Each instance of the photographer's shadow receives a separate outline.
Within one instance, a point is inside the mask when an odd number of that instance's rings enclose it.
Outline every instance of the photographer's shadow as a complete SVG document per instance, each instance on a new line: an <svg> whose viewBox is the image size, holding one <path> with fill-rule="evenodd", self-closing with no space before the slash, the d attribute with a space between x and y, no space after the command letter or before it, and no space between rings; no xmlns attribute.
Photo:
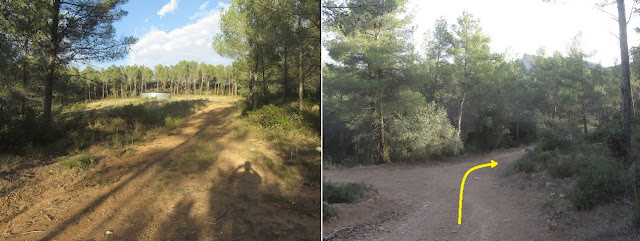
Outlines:
<svg viewBox="0 0 640 241"><path fill-rule="evenodd" d="M263 210L261 209L262 189L262 177L252 167L252 163L248 161L234 169L226 175L222 175L223 178L214 183L211 193L210 205L211 217L215 219L214 232L216 239L223 240L254 240L260 238L261 220Z"/></svg>
<svg viewBox="0 0 640 241"><path fill-rule="evenodd" d="M238 166L231 174L228 179L234 193L236 197L243 201L251 203L257 202L260 197L260 186L262 183L262 179L260 175L253 169L250 161L246 161L245 164Z"/></svg>

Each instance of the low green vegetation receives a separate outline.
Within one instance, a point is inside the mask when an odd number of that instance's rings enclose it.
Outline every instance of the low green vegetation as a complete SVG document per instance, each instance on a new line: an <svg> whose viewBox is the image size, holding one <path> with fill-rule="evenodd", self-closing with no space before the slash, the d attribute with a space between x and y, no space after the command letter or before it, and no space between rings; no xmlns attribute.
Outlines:
<svg viewBox="0 0 640 241"><path fill-rule="evenodd" d="M334 207L330 206L332 205L325 201L323 201L323 207L322 205L323 215L323 219L326 220L331 219L329 218L335 217L337 216L337 212Z"/></svg>
<svg viewBox="0 0 640 241"><path fill-rule="evenodd" d="M576 184L570 192L568 197L572 204L579 210L585 210L590 209L599 204L612 201L614 197L624 193L624 187L621 174L623 169L618 161L605 155L595 155L591 156L586 156L581 159L577 173Z"/></svg>
<svg viewBox="0 0 640 241"><path fill-rule="evenodd" d="M334 183L327 181L323 181L323 198L322 196L323 204L323 218L328 219L332 217L337 216L337 213L331 204L336 203L353 203L358 201L365 197L372 190L372 186L366 184L362 182L358 183L354 182L344 183Z"/></svg>
<svg viewBox="0 0 640 241"><path fill-rule="evenodd" d="M86 153L82 153L80 154L68 157L61 161L62 166L63 166L68 169L78 169L85 170L92 166L92 165L96 164L96 159L90 155Z"/></svg>
<svg viewBox="0 0 640 241"><path fill-rule="evenodd" d="M591 210L595 207L618 200L638 200L636 196L640 186L640 167L628 160L637 160L639 152L620 149L620 130L615 123L619 123L619 119L614 118L598 123L597 128L586 135L581 132L577 123L562 119L541 118L541 123L537 125L538 141L537 145L533 150L529 150L518 160L514 164L517 171L529 173L545 171L553 179L571 178L576 181L569 187L567 198L576 210ZM640 225L640 206L634 203L635 209L632 221L635 225ZM638 147L639 139L637 135L633 135L632 145ZM633 127L638 128L637 123Z"/></svg>
<svg viewBox="0 0 640 241"><path fill-rule="evenodd" d="M55 157L84 151L95 145L112 150L117 155L131 155L131 151L128 146L135 143L152 141L155 135L162 133L167 133L186 124L187 117L205 106L208 101L204 100L184 100L180 101L146 101L101 108L89 109L86 104L75 104L67 108L54 119L52 124L48 124L38 119L35 113L25 115L13 122L6 123L0 131L0 147L7 151L10 156L19 158L2 158L2 169L9 171L18 167L18 163L23 158L32 158L41 159L47 156ZM83 155L78 155L66 159L63 163L64 167L85 169L92 164L91 158L87 158Z"/></svg>
<svg viewBox="0 0 640 241"><path fill-rule="evenodd" d="M326 181L323 184L323 200L329 203L353 203L359 200L364 197L368 192L372 190L372 186L366 184L362 182L358 183L354 182L350 183L334 183Z"/></svg>
<svg viewBox="0 0 640 241"><path fill-rule="evenodd" d="M319 106L305 101L305 105L301 111L295 102L277 105L271 104L264 105L257 109L251 110L247 102L240 105L241 110L246 113L245 122L239 122L240 126L239 129L247 133L251 133L257 137L272 144L280 154L281 160L276 160L263 156L255 157L261 161L261 164L273 171L280 179L287 180L302 174L310 183L319 183L321 178L320 172L321 168L321 164L319 160L319 152L315 149L320 146L320 140L319 136L320 126Z"/></svg>

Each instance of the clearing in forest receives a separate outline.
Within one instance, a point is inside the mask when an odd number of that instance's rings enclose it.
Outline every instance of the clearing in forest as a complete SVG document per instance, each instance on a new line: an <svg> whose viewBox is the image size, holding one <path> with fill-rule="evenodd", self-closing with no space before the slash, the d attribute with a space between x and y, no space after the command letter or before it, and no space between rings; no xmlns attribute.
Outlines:
<svg viewBox="0 0 640 241"><path fill-rule="evenodd" d="M249 132L247 120L242 118L235 99L212 102L188 119L186 126L141 145L137 145L133 156L103 159L87 170L66 169L57 163L32 168L20 171L21 181L27 184L6 193L0 199L0 239L7 240L238 240L268 239L273 240L313 240L320 236L320 186L308 167L317 165L319 170L320 155L316 152L300 150L301 154L287 153Z"/></svg>

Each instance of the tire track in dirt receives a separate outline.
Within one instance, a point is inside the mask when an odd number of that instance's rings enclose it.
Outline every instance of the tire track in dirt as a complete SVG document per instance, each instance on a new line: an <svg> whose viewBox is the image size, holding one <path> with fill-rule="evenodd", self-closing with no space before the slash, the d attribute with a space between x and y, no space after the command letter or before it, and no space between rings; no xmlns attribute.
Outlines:
<svg viewBox="0 0 640 241"><path fill-rule="evenodd" d="M338 220L324 222L324 232L326 240L512 240L562 240L559 235L548 230L546 221L540 209L544 196L520 190L509 178L501 178L514 161L524 154L526 148L519 148L472 158L454 158L453 162L441 164L437 166L399 165L360 167L337 171L324 171L324 179L334 182L364 182L372 185L377 191L377 198L354 204L340 205L340 209L357 208L367 202L382 202L382 205L348 216L339 216ZM459 193L461 178L468 169L476 165L487 163L492 159L500 163L494 168L484 168L474 171L468 176L465 186L461 226L457 225ZM367 220L356 224L348 223L349 219ZM384 217L389 211L399 214L391 217ZM378 219L384 219L381 223Z"/></svg>

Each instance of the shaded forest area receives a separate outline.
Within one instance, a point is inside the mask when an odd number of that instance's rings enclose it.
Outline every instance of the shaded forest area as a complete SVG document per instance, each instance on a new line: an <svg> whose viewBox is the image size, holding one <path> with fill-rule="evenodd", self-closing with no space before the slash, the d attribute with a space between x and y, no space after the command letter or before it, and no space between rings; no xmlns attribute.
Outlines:
<svg viewBox="0 0 640 241"><path fill-rule="evenodd" d="M422 161L434 157L465 152L486 151L532 143L539 137L538 128L547 121L563 120L580 129L584 135L591 129L605 124L620 122L620 66L605 67L587 61L590 51L582 48L579 33L571 42L565 52L546 53L542 47L535 55L525 55L521 58L507 59L504 54L492 51L489 46L490 38L483 32L480 20L468 13L463 13L454 24L442 18L435 23L433 30L424 40L425 49L415 49L410 40L409 17L401 18L405 1L351 1L345 6L339 6L327 1L325 27L337 37L325 41L329 54L336 63L325 64L325 145L329 159L339 164L378 163L401 161ZM631 65L634 71L633 94L640 90L637 81L640 62L634 61Z"/></svg>
<svg viewBox="0 0 640 241"><path fill-rule="evenodd" d="M296 99L299 110L303 111L305 99L311 104L320 104L320 38L321 25L319 8L320 0L288 1L263 1L241 0L231 2L230 7L221 18L221 33L214 37L213 47L220 55L235 59L234 66L241 66L248 79L247 85L250 109L255 109L262 105L271 104L281 105ZM320 124L318 120L317 127L319 132Z"/></svg>
<svg viewBox="0 0 640 241"><path fill-rule="evenodd" d="M481 21L465 11L453 24L442 18L438 19L429 34L425 35L423 48L417 50L412 43L412 29L404 0L350 0L341 5L329 0L323 3L324 24L329 36L324 42L331 59L324 64L324 129L325 167L439 160L451 155L483 152L531 144L536 146L514 164L515 170L528 173L542 173L555 182L566 180L576 181L568 189L568 199L575 210L589 210L603 204L621 202L633 205L635 214L624 219L640 225L640 204L637 191L640 187L640 136L637 131L640 123L638 94L640 90L640 45L627 49L626 25L627 18L622 0L609 4L619 9L621 31L619 36L622 58L619 65L608 67L587 61L592 50L582 48L580 32L569 42L565 51L549 53L542 47L533 55L511 58L490 49L490 36L483 32ZM638 11L634 0L631 15L637 15Z"/></svg>

